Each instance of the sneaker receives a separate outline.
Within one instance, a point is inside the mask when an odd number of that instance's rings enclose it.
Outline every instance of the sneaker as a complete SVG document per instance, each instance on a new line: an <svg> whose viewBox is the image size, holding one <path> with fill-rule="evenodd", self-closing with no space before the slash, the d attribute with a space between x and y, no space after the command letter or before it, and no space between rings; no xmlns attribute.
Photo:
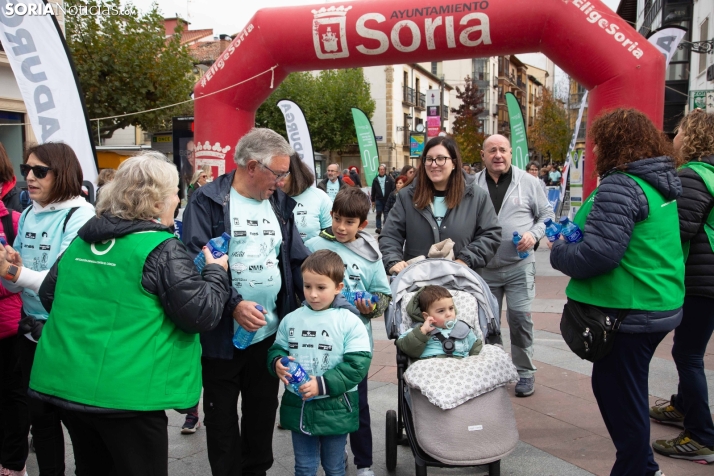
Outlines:
<svg viewBox="0 0 714 476"><path fill-rule="evenodd" d="M375 231L376 234L381 234L381 230L382 232L381 228L376 228Z"/></svg>
<svg viewBox="0 0 714 476"><path fill-rule="evenodd" d="M652 448L658 453L672 458L690 460L702 464L707 464L714 463L714 448L704 446L694 440L690 437L689 432L685 430L679 434L676 438L668 440L657 440L652 444Z"/></svg>
<svg viewBox="0 0 714 476"><path fill-rule="evenodd" d="M515 395L518 397L526 397L530 396L534 393L534 389L535 377L521 377L518 382L515 388Z"/></svg>
<svg viewBox="0 0 714 476"><path fill-rule="evenodd" d="M199 419L198 415L188 414L187 413L185 422L181 430L181 434L192 434L196 432L200 425Z"/></svg>
<svg viewBox="0 0 714 476"><path fill-rule="evenodd" d="M661 470L657 470L659 471L655 472L654 476L665 476L664 473L663 474Z"/></svg>
<svg viewBox="0 0 714 476"><path fill-rule="evenodd" d="M655 406L650 407L649 414L652 419L659 423L673 425L684 429L683 422L684 417L674 406L675 395L672 395L671 400L669 401L662 399L656 401Z"/></svg>
<svg viewBox="0 0 714 476"><path fill-rule="evenodd" d="M361 468L357 470L357 476L375 476L375 474L371 467L366 467L368 468Z"/></svg>

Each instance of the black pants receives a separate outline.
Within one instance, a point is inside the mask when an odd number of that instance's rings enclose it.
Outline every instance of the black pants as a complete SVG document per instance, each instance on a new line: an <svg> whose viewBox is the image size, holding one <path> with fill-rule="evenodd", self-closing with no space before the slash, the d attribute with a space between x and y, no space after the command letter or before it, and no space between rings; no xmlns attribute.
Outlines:
<svg viewBox="0 0 714 476"><path fill-rule="evenodd" d="M34 445L36 453L37 461L41 476L65 476L65 447L59 407L29 397L27 398ZM29 386L30 375L34 359L37 344L21 335L18 344L20 359L20 366L22 373L22 388L25 395ZM26 436L29 430L26 426L23 430Z"/></svg>
<svg viewBox="0 0 714 476"><path fill-rule="evenodd" d="M675 398L674 405L684 416L684 428L688 430L695 441L703 445L710 446L714 445L714 427L709 407L708 391L703 359L709 341L714 330L714 299L695 296L690 296L685 298L683 309L683 316L681 324L675 329L672 355L676 364L679 376L678 392Z"/></svg>
<svg viewBox="0 0 714 476"><path fill-rule="evenodd" d="M617 333L612 351L607 356L593 364L592 377L592 388L605 424L616 448L616 460L611 472L611 476L653 476L659 468L654 459L650 443L650 426L648 392L648 375L650 362L657 346L668 332L634 334L626 333Z"/></svg>
<svg viewBox="0 0 714 476"><path fill-rule="evenodd" d="M168 450L167 417L165 411L132 412L124 415L120 414L103 415L64 410L63 416L72 440L77 476L95 476L99 475L114 476L168 476Z"/></svg>
<svg viewBox="0 0 714 476"><path fill-rule="evenodd" d="M23 336L17 335L0 340L0 407L4 411L0 421L0 464L5 468L18 471L24 469L28 453L28 446L29 412L26 391L23 392L22 375L19 365L19 354L18 344L20 340L28 340Z"/></svg>
<svg viewBox="0 0 714 476"><path fill-rule="evenodd" d="M272 440L278 401L277 397L279 380L269 374L267 367L267 352L275 339L274 335L243 350L234 349L233 360L202 358L202 369L204 393L203 407L205 416L204 423L206 427L208 456L213 476L265 475L273 463ZM242 396L240 428L237 411L238 397Z"/></svg>
<svg viewBox="0 0 714 476"><path fill-rule="evenodd" d="M372 452L372 444L371 421L369 410L368 397L368 380L366 376L358 385L359 407L359 429L349 435L350 442L350 446L354 455L354 463L358 469L371 467L373 463Z"/></svg>

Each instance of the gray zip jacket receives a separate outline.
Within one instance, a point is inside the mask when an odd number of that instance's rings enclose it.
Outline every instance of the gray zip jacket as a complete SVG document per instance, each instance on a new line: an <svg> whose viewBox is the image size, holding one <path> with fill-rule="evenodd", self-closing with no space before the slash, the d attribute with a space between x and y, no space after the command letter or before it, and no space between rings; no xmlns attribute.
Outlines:
<svg viewBox="0 0 714 476"><path fill-rule="evenodd" d="M512 179L505 196L498 217L502 230L502 240L494 258L488 262L487 268L491 269L504 268L514 268L536 261L532 251L526 259L520 259L515 246L512 241L514 230L522 235L526 232L532 233L538 242L545 234L544 220L548 218L555 220L554 212L544 193L539 180L522 170L512 166ZM476 175L476 183L488 193L486 178L487 171L485 169Z"/></svg>
<svg viewBox="0 0 714 476"><path fill-rule="evenodd" d="M414 205L415 181L400 191L393 207L379 237L379 248L382 253L382 260L387 271L395 264L422 255L427 256L430 246L450 237L455 242L454 257L463 261L473 270L484 267L493 257L501 238L501 229L488 193L474 185L474 176L464 174L466 182L464 194L461 201L454 209L448 210L439 228L430 207L419 210Z"/></svg>

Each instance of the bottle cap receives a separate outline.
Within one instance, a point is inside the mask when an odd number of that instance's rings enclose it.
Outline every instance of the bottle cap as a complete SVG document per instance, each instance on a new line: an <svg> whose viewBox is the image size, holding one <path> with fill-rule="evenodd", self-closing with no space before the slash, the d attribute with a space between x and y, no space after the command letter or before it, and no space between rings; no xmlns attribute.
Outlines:
<svg viewBox="0 0 714 476"><path fill-rule="evenodd" d="M546 218L544 221L544 225L547 226L548 226L552 223L552 219L550 218Z"/></svg>
<svg viewBox="0 0 714 476"><path fill-rule="evenodd" d="M263 312L264 310L264 309L261 305L257 304L256 304L255 308L260 312Z"/></svg>
<svg viewBox="0 0 714 476"><path fill-rule="evenodd" d="M514 231L513 234L514 237L518 236L520 234L516 231Z"/></svg>
<svg viewBox="0 0 714 476"><path fill-rule="evenodd" d="M280 360L281 364L285 367L288 367L290 362L289 358L287 357L282 357Z"/></svg>
<svg viewBox="0 0 714 476"><path fill-rule="evenodd" d="M568 217L564 217L566 216L562 217L561 217L559 221L560 221L561 225L563 223L565 223L569 221Z"/></svg>
<svg viewBox="0 0 714 476"><path fill-rule="evenodd" d="M227 232L223 232L221 236L221 237L224 241L229 242L231 238L231 237Z"/></svg>

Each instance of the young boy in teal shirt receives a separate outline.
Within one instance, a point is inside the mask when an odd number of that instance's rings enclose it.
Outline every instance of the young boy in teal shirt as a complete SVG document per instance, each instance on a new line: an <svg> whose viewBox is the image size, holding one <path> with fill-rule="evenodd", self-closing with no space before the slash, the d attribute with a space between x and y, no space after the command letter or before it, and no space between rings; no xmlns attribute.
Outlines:
<svg viewBox="0 0 714 476"><path fill-rule="evenodd" d="M323 230L318 237L308 240L304 245L312 252L323 249L331 250L338 254L344 263L345 273L343 282L346 291L366 291L378 297L376 304L359 299L355 304L369 334L371 351L373 344L370 320L383 314L391 299L391 292L388 279L382 263L377 241L369 234L363 231L368 224L367 218L371 205L369 197L360 189L348 187L339 192L335 198L331 214L332 218L332 227ZM367 376L358 384L359 402L359 429L349 436L358 476L373 476L372 465L372 439L367 392Z"/></svg>
<svg viewBox="0 0 714 476"><path fill-rule="evenodd" d="M280 322L275 341L268 353L268 370L286 384L280 411L280 423L292 432L296 476L315 476L321 462L326 475L344 476L345 472L344 453L347 434L359 427L359 408L357 386L367 375L371 360L371 347L366 329L356 314L357 312L340 294L343 287L344 267L340 256L330 250L320 250L308 257L301 266L305 296L304 306L289 314ZM297 394L285 378L289 369L281 363L281 358L287 357L298 362L310 376L310 381L300 386Z"/></svg>

